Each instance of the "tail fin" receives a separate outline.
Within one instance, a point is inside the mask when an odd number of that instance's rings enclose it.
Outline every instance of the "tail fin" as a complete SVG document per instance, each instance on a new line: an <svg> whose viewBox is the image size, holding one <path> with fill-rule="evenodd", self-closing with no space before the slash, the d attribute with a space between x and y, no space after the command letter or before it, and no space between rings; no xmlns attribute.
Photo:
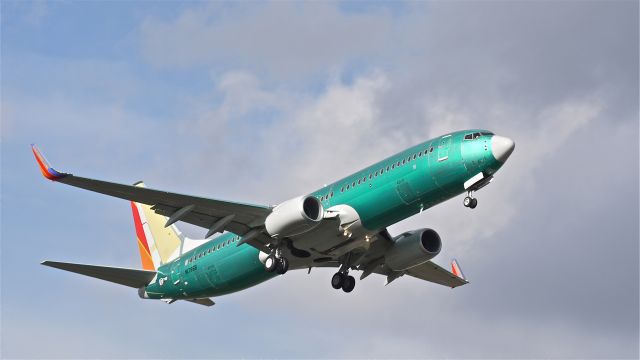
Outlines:
<svg viewBox="0 0 640 360"><path fill-rule="evenodd" d="M131 202L137 240L143 269L148 270L156 270L159 266L168 262L177 256L183 237L179 230L174 225L164 228L167 218L154 212L149 205ZM144 183L138 182L134 186L145 187Z"/></svg>

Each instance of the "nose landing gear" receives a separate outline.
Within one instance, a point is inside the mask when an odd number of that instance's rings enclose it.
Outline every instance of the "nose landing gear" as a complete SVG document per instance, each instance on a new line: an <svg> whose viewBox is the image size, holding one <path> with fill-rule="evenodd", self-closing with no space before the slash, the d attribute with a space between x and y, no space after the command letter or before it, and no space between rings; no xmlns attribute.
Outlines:
<svg viewBox="0 0 640 360"><path fill-rule="evenodd" d="M468 192L468 196L464 198L463 205L466 207L473 209L476 207L478 202L476 198L473 197L473 193L474 192L470 191Z"/></svg>

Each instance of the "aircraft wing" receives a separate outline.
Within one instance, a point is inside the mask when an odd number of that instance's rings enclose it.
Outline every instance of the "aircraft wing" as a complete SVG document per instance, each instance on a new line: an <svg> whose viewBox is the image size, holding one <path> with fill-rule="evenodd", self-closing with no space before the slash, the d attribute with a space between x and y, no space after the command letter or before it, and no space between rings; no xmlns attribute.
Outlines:
<svg viewBox="0 0 640 360"><path fill-rule="evenodd" d="M387 276L386 284L390 283L396 279L404 275L409 275L416 278L438 284L453 288L467 284L468 282L460 270L456 260L452 260L452 272L447 270L431 261L428 261L422 264L403 271L393 271L383 264L372 272Z"/></svg>
<svg viewBox="0 0 640 360"><path fill-rule="evenodd" d="M169 217L168 224L178 221L184 221L210 230L207 237L216 232L229 231L239 235L244 235L256 228L262 227L266 218L272 211L271 207L218 200L162 191L133 185L127 185L76 176L66 173L59 172L52 168L36 146L32 144L32 150L44 177L50 180L119 198L150 205L156 213ZM260 234L247 242L251 245L261 250L265 250L270 237Z"/></svg>
<svg viewBox="0 0 640 360"><path fill-rule="evenodd" d="M424 280L446 286L453 288L467 284L468 282L462 274L456 260L452 260L452 272L449 271L430 261L412 268L406 270L406 274Z"/></svg>

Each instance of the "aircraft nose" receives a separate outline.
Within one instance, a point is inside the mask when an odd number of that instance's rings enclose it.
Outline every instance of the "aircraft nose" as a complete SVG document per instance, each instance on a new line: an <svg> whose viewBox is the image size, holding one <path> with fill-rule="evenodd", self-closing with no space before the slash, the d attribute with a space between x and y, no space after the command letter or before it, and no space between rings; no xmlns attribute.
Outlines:
<svg viewBox="0 0 640 360"><path fill-rule="evenodd" d="M495 159L503 163L504 163L511 154L515 148L515 144L513 140L507 137L500 136L494 135L492 138L492 153Z"/></svg>

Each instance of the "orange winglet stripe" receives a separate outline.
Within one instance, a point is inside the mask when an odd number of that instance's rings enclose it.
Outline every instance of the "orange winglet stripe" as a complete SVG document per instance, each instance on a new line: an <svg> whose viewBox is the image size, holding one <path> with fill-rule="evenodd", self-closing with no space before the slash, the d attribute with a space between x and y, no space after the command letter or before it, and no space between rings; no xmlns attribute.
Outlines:
<svg viewBox="0 0 640 360"><path fill-rule="evenodd" d="M32 151L39 166L41 172L44 177L50 180L55 181L66 176L68 174L60 173L51 167L39 150L35 144L32 144Z"/></svg>
<svg viewBox="0 0 640 360"><path fill-rule="evenodd" d="M465 277L460 268L457 262L457 260L453 259L451 263L452 271L453 274L458 277L462 279L465 279Z"/></svg>

